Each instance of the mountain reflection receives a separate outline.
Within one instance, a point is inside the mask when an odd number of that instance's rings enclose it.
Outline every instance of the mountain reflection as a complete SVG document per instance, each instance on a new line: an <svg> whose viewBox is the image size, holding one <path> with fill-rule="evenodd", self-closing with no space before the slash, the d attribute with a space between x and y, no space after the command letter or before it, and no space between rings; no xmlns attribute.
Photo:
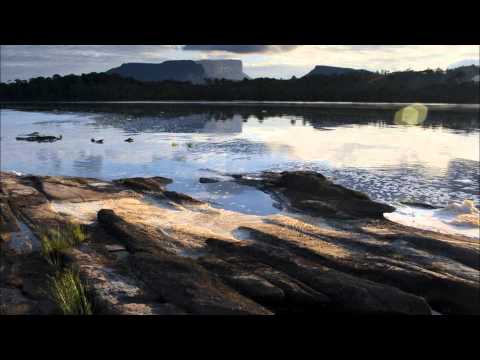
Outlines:
<svg viewBox="0 0 480 360"><path fill-rule="evenodd" d="M214 105L210 104L166 103L47 103L43 104L22 104L18 109L32 111L75 112L101 114L96 121L101 125L123 127L125 131L134 133L135 131L148 132L159 131L192 132L211 131L225 132L228 127L232 126L231 132L241 132L241 123L255 118L260 125L264 119L274 117L288 117L295 126L300 120L304 126L308 124L315 128L321 129L328 127L359 124L385 126L395 125L394 120L396 113L401 106L393 105L387 108L385 104L379 104L378 108L370 107L362 108L361 104L353 104L341 106L337 104L326 104L319 107L285 106L281 104L277 106L256 104L245 105L231 104ZM479 108L452 108L430 107L426 119L420 126L426 128L440 127L468 132L479 130ZM234 123L226 127L217 121L225 121ZM169 125L170 120L179 120L183 120Z"/></svg>

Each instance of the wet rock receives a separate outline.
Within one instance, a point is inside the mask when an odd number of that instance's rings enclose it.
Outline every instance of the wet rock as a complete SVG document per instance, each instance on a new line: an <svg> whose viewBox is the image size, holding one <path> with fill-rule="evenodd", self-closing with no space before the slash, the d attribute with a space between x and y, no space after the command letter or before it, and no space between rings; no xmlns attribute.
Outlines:
<svg viewBox="0 0 480 360"><path fill-rule="evenodd" d="M140 192L146 191L163 192L168 184L172 183L172 180L168 178L162 177L138 178L131 178L114 180L113 182L124 186L137 191L142 191Z"/></svg>
<svg viewBox="0 0 480 360"><path fill-rule="evenodd" d="M293 208L304 210L317 215L328 216L338 216L343 217L347 215L355 217L383 218L383 214L395 211L394 207L388 205L373 201L365 194L333 183L320 174L312 171L294 171L290 172L275 173L269 172L263 173L261 180L240 180L248 182L249 185L255 185L268 191L280 194L282 198L286 198Z"/></svg>
<svg viewBox="0 0 480 360"><path fill-rule="evenodd" d="M197 205L204 204L204 202L191 197L185 194L176 192L174 191L164 191L163 194L165 197L174 202L183 205Z"/></svg>
<svg viewBox="0 0 480 360"><path fill-rule="evenodd" d="M439 209L440 207L425 203L409 201L401 201L402 204L414 207L426 209Z"/></svg>
<svg viewBox="0 0 480 360"><path fill-rule="evenodd" d="M221 181L220 179L212 178L200 177L199 180L199 182L204 184L213 183L217 183Z"/></svg>

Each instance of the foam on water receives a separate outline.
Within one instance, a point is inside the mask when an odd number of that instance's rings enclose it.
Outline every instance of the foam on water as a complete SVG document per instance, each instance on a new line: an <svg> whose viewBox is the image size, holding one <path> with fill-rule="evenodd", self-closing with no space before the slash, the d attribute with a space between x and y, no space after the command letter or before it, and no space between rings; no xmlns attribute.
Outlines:
<svg viewBox="0 0 480 360"><path fill-rule="evenodd" d="M415 227L421 229L435 231L443 233L464 235L473 238L480 239L480 213L471 200L465 200L461 203L454 202L449 204L445 208L432 210L403 205L397 206L397 211L389 214L385 214L385 217L390 220L405 225Z"/></svg>

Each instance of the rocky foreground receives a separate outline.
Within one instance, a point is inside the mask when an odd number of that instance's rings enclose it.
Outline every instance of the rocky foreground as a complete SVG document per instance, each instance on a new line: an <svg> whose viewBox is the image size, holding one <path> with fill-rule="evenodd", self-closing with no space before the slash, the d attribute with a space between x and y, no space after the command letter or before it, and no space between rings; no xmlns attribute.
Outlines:
<svg viewBox="0 0 480 360"><path fill-rule="evenodd" d="M480 314L480 250L478 241L465 237L439 234L398 225L383 218L383 213L394 211L392 207L372 201L364 194L333 184L319 174L307 172L266 173L258 180L235 175L231 180L269 192L284 209L280 214L261 217L218 209L188 196L167 190L169 179L159 177L126 179L109 182L86 178L23 176L0 173L0 224L1 246L0 311L4 314L55 314L61 312L49 293L49 281L55 271L42 255L40 239L45 230L64 227L68 224L87 224L88 240L79 245L61 251L63 260L78 271L93 302L95 314L237 314L332 313L457 314Z"/></svg>

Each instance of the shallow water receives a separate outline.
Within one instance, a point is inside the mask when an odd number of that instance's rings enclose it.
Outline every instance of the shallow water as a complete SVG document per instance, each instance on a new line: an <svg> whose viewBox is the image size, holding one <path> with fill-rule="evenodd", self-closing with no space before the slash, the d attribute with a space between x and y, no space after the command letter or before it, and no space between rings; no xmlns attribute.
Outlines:
<svg viewBox="0 0 480 360"><path fill-rule="evenodd" d="M461 203L468 199L479 205L479 137L478 108L431 108L425 121L418 125L396 125L393 119L398 109L370 108L327 106L313 108L262 106L229 106L170 104L83 104L36 106L1 110L1 170L44 175L63 175L93 177L107 180L124 177L143 176L163 176L175 179L169 188L212 202L216 206L252 214L264 215L279 212L269 196L257 190L228 181L200 185L198 177L215 177L227 173L252 173L268 170L280 171L298 169L317 170L341 184L368 193L372 198L398 206L401 201L423 202L442 207L454 202ZM48 135L63 135L63 140L52 143L34 143L18 141L14 137L36 131ZM410 211L409 207L400 206L399 216ZM90 138L104 139L104 144L91 143ZM128 137L133 137L134 143L123 142Z"/></svg>

